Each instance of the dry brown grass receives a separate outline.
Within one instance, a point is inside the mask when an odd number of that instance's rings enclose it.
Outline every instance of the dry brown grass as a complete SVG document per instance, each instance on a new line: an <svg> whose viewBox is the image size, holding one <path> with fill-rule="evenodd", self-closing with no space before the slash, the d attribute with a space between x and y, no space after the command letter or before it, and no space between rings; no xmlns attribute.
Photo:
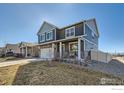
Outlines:
<svg viewBox="0 0 124 93"><path fill-rule="evenodd" d="M2 57L4 58L0 58L0 62L4 62L9 61L19 60L23 58L10 57Z"/></svg>
<svg viewBox="0 0 124 93"><path fill-rule="evenodd" d="M101 78L103 78L112 79L117 81L121 81L122 80L116 77L99 72L92 71L87 69L79 68L81 67L66 64L55 62L54 63L54 64L46 62L34 62L24 65L16 65L0 68L0 84L4 84L6 85L10 84L19 85L99 85L100 83ZM112 84L111 82L110 84Z"/></svg>
<svg viewBox="0 0 124 93"><path fill-rule="evenodd" d="M12 65L14 66L1 67L0 70L0 85L11 85L13 82L14 78L16 74L16 72L18 69L20 65Z"/></svg>

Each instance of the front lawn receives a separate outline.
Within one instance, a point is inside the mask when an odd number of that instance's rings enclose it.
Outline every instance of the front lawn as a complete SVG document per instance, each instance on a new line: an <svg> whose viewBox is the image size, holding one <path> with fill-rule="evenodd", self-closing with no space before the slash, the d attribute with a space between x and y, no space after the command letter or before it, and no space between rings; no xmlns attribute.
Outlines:
<svg viewBox="0 0 124 93"><path fill-rule="evenodd" d="M114 82L109 82L105 84L118 84L118 82L122 81L122 79L115 77L111 75L109 75L99 72L92 71L87 69L81 68L77 66L73 66L72 64L68 64L56 62L51 63L45 62L31 62L33 63L26 64L16 65L5 67L0 68L0 84L3 85L12 85L10 84L17 85L100 85L101 83L101 79L105 79L114 80ZM122 84L124 84L123 82Z"/></svg>

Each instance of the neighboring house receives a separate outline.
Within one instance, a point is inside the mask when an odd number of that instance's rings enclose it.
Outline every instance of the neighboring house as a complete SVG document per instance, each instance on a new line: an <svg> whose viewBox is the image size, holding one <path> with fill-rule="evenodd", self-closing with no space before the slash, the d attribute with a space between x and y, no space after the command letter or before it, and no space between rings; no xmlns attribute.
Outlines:
<svg viewBox="0 0 124 93"><path fill-rule="evenodd" d="M71 25L60 28L51 24L47 22L43 22L43 23L37 34L38 36L38 44L40 51L39 56L40 54L40 58L44 59L48 59L65 58L72 58L80 60L85 58L86 56L87 58L88 53L91 49L96 50L98 50L98 42L99 34L97 26L96 21L95 19L88 19L90 20L86 20L75 23Z"/></svg>
<svg viewBox="0 0 124 93"><path fill-rule="evenodd" d="M0 57L5 54L5 48L4 47L0 47Z"/></svg>
<svg viewBox="0 0 124 93"><path fill-rule="evenodd" d="M21 42L20 45L19 44L21 54L25 57L38 57L39 56L38 47L39 46L35 46L37 45L32 43L26 42Z"/></svg>
<svg viewBox="0 0 124 93"><path fill-rule="evenodd" d="M9 52L13 52L15 54L19 54L20 52L19 44L6 44L5 49L5 54Z"/></svg>

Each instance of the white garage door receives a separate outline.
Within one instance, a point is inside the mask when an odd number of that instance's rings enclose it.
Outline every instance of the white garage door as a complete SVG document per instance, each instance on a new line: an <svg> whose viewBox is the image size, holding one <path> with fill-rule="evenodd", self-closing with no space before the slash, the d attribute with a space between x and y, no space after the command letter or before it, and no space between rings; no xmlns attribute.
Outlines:
<svg viewBox="0 0 124 93"><path fill-rule="evenodd" d="M48 59L52 58L53 53L52 52L52 48L45 48L41 49L40 59L41 58L46 59Z"/></svg>

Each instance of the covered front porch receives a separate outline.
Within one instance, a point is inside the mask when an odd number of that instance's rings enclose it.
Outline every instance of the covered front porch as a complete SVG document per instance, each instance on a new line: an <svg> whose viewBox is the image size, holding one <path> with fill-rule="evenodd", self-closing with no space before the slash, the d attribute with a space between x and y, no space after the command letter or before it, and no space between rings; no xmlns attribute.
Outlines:
<svg viewBox="0 0 124 93"><path fill-rule="evenodd" d="M56 43L55 42L55 46L54 50L55 48L54 52L55 50L55 56L54 54L55 58L66 59L73 59L80 60L84 58L84 42L79 38L75 39L67 40Z"/></svg>
<svg viewBox="0 0 124 93"><path fill-rule="evenodd" d="M84 59L84 41L79 38L76 38L72 39L67 39L59 41L46 44L42 45L39 45L40 49L40 58L43 59L50 59L54 60L59 59L65 60L66 59L79 60Z"/></svg>
<svg viewBox="0 0 124 93"><path fill-rule="evenodd" d="M27 58L28 57L38 57L39 56L38 51L38 47L36 46L24 46L20 48L21 54L24 55L22 56Z"/></svg>

